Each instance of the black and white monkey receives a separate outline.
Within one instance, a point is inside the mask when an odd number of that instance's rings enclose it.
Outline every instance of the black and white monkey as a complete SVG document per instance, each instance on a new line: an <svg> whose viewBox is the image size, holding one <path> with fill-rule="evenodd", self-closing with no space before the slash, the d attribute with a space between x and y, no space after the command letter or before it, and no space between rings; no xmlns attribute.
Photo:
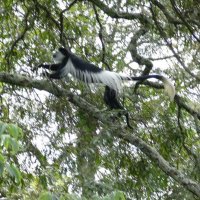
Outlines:
<svg viewBox="0 0 200 200"><path fill-rule="evenodd" d="M52 71L54 72L52 73L45 72L45 76L54 79L60 79L70 74L74 77L86 83L101 83L105 85L105 90L104 99L106 104L112 109L123 109L123 108L116 99L116 94L122 91L123 81L133 80L134 81L143 81L147 79L154 78L159 80L163 82L165 91L169 96L172 101L175 95L175 88L173 84L169 80L163 76L158 74L141 76L137 77L131 76L121 75L115 72L100 69L100 68L88 62L77 56L67 49L61 47L53 56L54 60L55 60L55 64L42 64L38 66Z"/></svg>

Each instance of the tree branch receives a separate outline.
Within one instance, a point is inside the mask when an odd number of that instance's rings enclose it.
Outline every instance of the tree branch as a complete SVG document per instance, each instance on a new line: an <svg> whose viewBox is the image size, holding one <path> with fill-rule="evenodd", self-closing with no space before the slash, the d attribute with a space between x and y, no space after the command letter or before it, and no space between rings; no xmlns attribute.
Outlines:
<svg viewBox="0 0 200 200"><path fill-rule="evenodd" d="M100 120L106 116L102 116L102 112L79 96L77 96L70 92L64 89L60 88L56 85L52 84L50 84L48 80L35 80L25 76L15 74L11 74L3 72L0 72L0 82L7 83L11 85L20 86L20 87L33 88L46 91L56 96L57 97L67 97L70 102L77 106L85 110L87 108L89 112L93 114L93 116L95 112L96 117ZM200 114L184 103L180 96L176 95L175 98L175 102L189 113L194 116L196 116L199 120L200 118ZM163 87L164 86L151 82L147 81L143 83L142 84L151 86L158 89L162 89ZM104 119L108 120L109 116Z"/></svg>
<svg viewBox="0 0 200 200"><path fill-rule="evenodd" d="M150 20L144 15L140 13L135 13L119 12L114 9L115 8L110 8L105 4L101 1L99 0L87 0L93 3L98 7L105 13L112 18L116 18L117 19L122 18L120 19L134 20L134 19L138 20L143 24L151 24Z"/></svg>
<svg viewBox="0 0 200 200"><path fill-rule="evenodd" d="M169 23L174 23L172 24L176 25L183 23L181 21L174 18L173 17L168 11L165 6L158 1L156 0L151 0L151 2L161 10L165 16Z"/></svg>
<svg viewBox="0 0 200 200"><path fill-rule="evenodd" d="M88 113L93 115L95 117L101 121L105 121L104 119L109 120L107 119L111 116L106 117L103 113L94 106L90 104L85 100L79 96L75 95L67 90L60 88L52 82L51 84L49 80L35 80L25 76L21 75L5 73L6 72L0 72L0 82L7 83L11 85L20 86L20 87L33 88L46 91L56 96L57 97L64 97L68 98L69 101L75 105L85 110L86 108Z"/></svg>
<svg viewBox="0 0 200 200"><path fill-rule="evenodd" d="M183 24L186 26L189 31L198 42L200 43L200 39L196 36L195 31L194 29L193 31L193 29L187 21L186 17L184 16L186 15L182 15L181 12L181 11L178 7L178 6L174 0L170 0L172 7L176 13L178 17L182 20ZM197 30L196 31L197 33Z"/></svg>
<svg viewBox="0 0 200 200"><path fill-rule="evenodd" d="M174 167L171 166L170 163L165 160L156 150L156 149L150 146L141 139L133 135L127 134L121 131L116 131L115 134L116 135L121 138L137 147L153 161L158 165L158 167L168 175L178 182L179 184L183 185L186 189L190 191L197 196L200 197L200 185L196 182L186 177L185 174L182 173Z"/></svg>
<svg viewBox="0 0 200 200"><path fill-rule="evenodd" d="M153 5L151 5L150 10L152 14L153 19L157 28L159 32L161 37L163 38L166 43L168 47L174 55L174 56L180 64L189 75L193 77L198 81L200 81L200 78L192 72L190 71L192 70L188 69L184 62L179 55L175 50L173 47L172 43L173 42L169 41L168 37L164 31L163 27L162 27L160 22L157 20L156 13L154 10Z"/></svg>
<svg viewBox="0 0 200 200"><path fill-rule="evenodd" d="M101 23L100 18L95 5L93 3L93 8L95 13L96 19L98 23L100 28L99 31L99 38L101 42L102 48L102 58L101 60L104 65L105 63L105 65L107 69L107 70L111 71L111 69L109 65L106 61L105 59L106 51L104 40L103 35L103 25Z"/></svg>
<svg viewBox="0 0 200 200"><path fill-rule="evenodd" d="M137 43L139 38L147 33L148 30L145 28L140 28L139 30L135 32L135 33L131 39L128 49L130 51L133 61L137 62L140 65L144 65L146 66L144 71L142 75L148 75L150 72L153 66L153 64L150 60L145 58L138 54L137 47L138 46Z"/></svg>

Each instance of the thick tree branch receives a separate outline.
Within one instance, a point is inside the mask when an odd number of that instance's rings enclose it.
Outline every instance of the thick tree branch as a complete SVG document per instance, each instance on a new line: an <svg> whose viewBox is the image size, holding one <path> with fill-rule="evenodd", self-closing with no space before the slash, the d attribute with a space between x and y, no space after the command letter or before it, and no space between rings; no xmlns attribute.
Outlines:
<svg viewBox="0 0 200 200"><path fill-rule="evenodd" d="M139 45L137 45L139 38L147 33L147 29L146 28L142 28L137 31L136 32L131 39L129 46L129 48L128 48L131 54L133 61L137 62L140 65L144 65L146 66L144 71L142 75L148 75L150 72L153 66L153 64L150 60L145 58L138 54L137 47Z"/></svg>
<svg viewBox="0 0 200 200"><path fill-rule="evenodd" d="M87 0L93 3L98 7L105 13L112 18L120 19L119 18L130 20L138 20L143 24L150 24L150 20L144 15L140 13L135 13L119 12L117 11L113 8L109 8L105 3L104 5L103 1L97 0Z"/></svg>
<svg viewBox="0 0 200 200"><path fill-rule="evenodd" d="M185 174L182 173L174 167L172 167L170 163L165 160L156 150L156 149L150 146L141 139L133 135L127 134L123 132L116 131L115 135L116 135L128 142L136 146L137 147L153 161L158 165L160 169L161 169L168 175L178 182L178 183L182 185L187 189L197 196L200 197L200 185L196 182L186 177Z"/></svg>
<svg viewBox="0 0 200 200"><path fill-rule="evenodd" d="M64 97L68 98L69 101L75 105L85 110L87 107L87 112L97 118L101 121L105 119L108 120L109 116L108 117L104 116L104 114L94 106L90 104L82 98L79 96L75 95L72 93L64 89L58 87L52 83L52 85L49 80L35 80L25 76L21 75L5 73L6 72L0 72L0 82L7 83L11 85L20 86L20 87L33 88L46 91L56 96L57 97Z"/></svg>
<svg viewBox="0 0 200 200"><path fill-rule="evenodd" d="M132 59L140 65L145 65L145 68L142 74L143 75L148 75L150 72L153 66L153 64L150 60L145 58L138 54L137 47L138 46L137 44L140 37L146 34L148 30L145 28L143 27L141 28L137 31L135 33L132 37L130 42L129 45L128 50L130 51ZM138 81L135 86L135 91L137 90L139 86L142 82L143 81Z"/></svg>
<svg viewBox="0 0 200 200"><path fill-rule="evenodd" d="M52 84L47 80L35 80L25 76L15 74L11 74L3 72L0 72L0 82L7 83L11 85L20 86L20 87L33 88L46 91L58 97L67 97L70 102L81 108L85 109L87 108L89 113L95 114L98 119L100 120L106 116L103 116L100 110L99 110L94 106L90 104L82 98L79 96L77 96L70 92L64 89L60 88L53 84ZM189 113L194 116L195 115L199 120L200 118L200 113L197 112L184 103L180 96L176 95L175 98L175 102ZM151 82L148 81L148 82L141 83L158 89L162 89L164 87L155 83ZM108 118L110 117L106 117L106 121Z"/></svg>

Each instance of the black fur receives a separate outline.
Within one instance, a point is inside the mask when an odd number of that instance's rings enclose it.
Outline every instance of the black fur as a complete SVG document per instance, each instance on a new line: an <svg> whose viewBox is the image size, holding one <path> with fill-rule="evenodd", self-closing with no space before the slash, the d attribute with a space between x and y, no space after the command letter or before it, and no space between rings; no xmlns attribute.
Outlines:
<svg viewBox="0 0 200 200"><path fill-rule="evenodd" d="M86 61L71 53L70 56L70 58L75 66L80 70L82 71L86 71L94 73L98 73L102 71L104 71L93 64L90 63Z"/></svg>
<svg viewBox="0 0 200 200"><path fill-rule="evenodd" d="M133 129L129 122L129 113L126 111L117 98L117 95L115 90L107 86L105 86L104 96L104 100L106 104L111 110L114 109L119 109L123 110L123 113L125 110L125 114L124 114L126 118L127 126L131 129ZM118 115L120 118L121 114L121 113L119 113Z"/></svg>

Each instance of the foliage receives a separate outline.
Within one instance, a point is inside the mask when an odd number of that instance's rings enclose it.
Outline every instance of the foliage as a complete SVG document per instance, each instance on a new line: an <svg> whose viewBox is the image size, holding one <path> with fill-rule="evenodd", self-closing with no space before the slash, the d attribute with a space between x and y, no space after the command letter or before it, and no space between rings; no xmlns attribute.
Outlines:
<svg viewBox="0 0 200 200"><path fill-rule="evenodd" d="M83 0L69 0L65 1L49 0L6 0L0 3L0 143L0 198L13 199L38 199L42 200L83 199L105 200L144 199L200 199L200 163L199 159L200 145L200 107L199 103L200 91L199 85L200 79L199 61L200 57L199 45L200 41L199 28L200 7L197 0L174 1L148 0ZM163 86L156 81L151 80L147 82L139 83L136 88L132 82L125 83L124 92L118 96L128 112L133 130L127 128L124 115L119 116L119 111L106 109L103 99L104 86L99 85L91 88L75 80L70 76L63 80L46 80L42 75L42 70L36 68L40 64L46 62L52 62L52 54L60 45L70 48L72 52L104 69L110 67L112 71L133 75L149 74L158 73L170 78L176 86L177 95L172 103L163 92Z"/></svg>
<svg viewBox="0 0 200 200"><path fill-rule="evenodd" d="M17 153L19 152L20 148L21 145L19 140L22 138L22 132L20 128L19 128L14 124L9 124L1 122L0 123L0 171L0 175L1 179L0 184L2 189L13 191L17 189L17 187L23 184L23 178L18 166L17 167L15 162Z"/></svg>

